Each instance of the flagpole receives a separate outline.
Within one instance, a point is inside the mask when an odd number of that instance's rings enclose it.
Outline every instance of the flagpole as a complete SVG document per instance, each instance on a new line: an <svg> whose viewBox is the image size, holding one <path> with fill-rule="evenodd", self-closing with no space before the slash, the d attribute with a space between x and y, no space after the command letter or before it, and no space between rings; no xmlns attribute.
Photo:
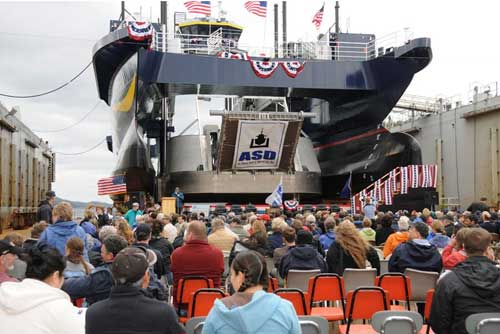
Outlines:
<svg viewBox="0 0 500 334"><path fill-rule="evenodd" d="M266 49L267 46L266 42L267 30L267 19L268 17L269 1L266 6L266 16L264 18L264 33L263 44ZM266 51L266 55L267 57L267 53Z"/></svg>

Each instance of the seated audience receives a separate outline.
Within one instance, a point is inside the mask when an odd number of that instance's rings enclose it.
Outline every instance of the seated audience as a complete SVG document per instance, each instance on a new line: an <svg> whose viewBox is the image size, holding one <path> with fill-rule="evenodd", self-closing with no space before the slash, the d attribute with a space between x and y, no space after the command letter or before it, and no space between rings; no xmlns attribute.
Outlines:
<svg viewBox="0 0 500 334"><path fill-rule="evenodd" d="M84 333L85 320L83 312L72 304L68 295L60 289L64 280L63 273L65 269L65 261L58 250L46 244L40 244L30 249L26 259L27 263L26 278L21 282L5 282L0 285L0 333ZM0 242L1 247L5 246Z"/></svg>
<svg viewBox="0 0 500 334"><path fill-rule="evenodd" d="M440 254L436 247L430 244L428 240L426 239L429 232L429 228L425 223L417 222L409 229L409 241L401 244L395 249L389 260L389 271L394 272L399 272L404 273L405 269L410 268L425 271L441 272L442 268L442 263Z"/></svg>
<svg viewBox="0 0 500 334"><path fill-rule="evenodd" d="M376 245L378 246L386 242L386 241L389 236L390 235L394 233L394 231L391 226L392 226L392 216L387 214L383 215L381 215L380 219L379 217L380 227L381 228L377 227L376 234Z"/></svg>
<svg viewBox="0 0 500 334"><path fill-rule="evenodd" d="M67 239L68 240L73 237L77 237L83 240L85 246L84 251L84 258L88 261L88 253L86 235L85 231L73 220L73 210L70 204L66 202L61 202L54 207L52 213L52 219L54 223L48 226L42 233L38 242L45 242L54 247L64 256Z"/></svg>
<svg viewBox="0 0 500 334"><path fill-rule="evenodd" d="M171 257L171 268L174 280L173 296L176 296L178 281L185 276L192 275L201 275L213 280L215 287L220 287L221 281L221 276L224 271L224 257L221 250L208 244L205 224L198 221L193 221L188 224L186 239L184 245L174 250Z"/></svg>
<svg viewBox="0 0 500 334"><path fill-rule="evenodd" d="M151 299L145 296L144 291L148 286L150 277L147 256L143 249L135 247L127 247L118 253L111 267L111 272L114 283L108 299L95 303L87 309L85 329L87 334L112 333L154 333L177 334L185 333L184 328L179 324L175 312L171 306L164 302Z"/></svg>
<svg viewBox="0 0 500 334"><path fill-rule="evenodd" d="M157 251L161 254L161 259L159 259L163 261L164 272L167 279L170 284L172 283L171 262L171 255L174 249L171 243L167 239L162 236L163 226L161 222L156 219L150 220L151 226L151 239L149 242L149 246L153 249Z"/></svg>
<svg viewBox="0 0 500 334"><path fill-rule="evenodd" d="M273 294L264 291L268 284L268 273L265 261L261 254L251 251L238 253L231 266L231 284L237 292L231 296L220 300L216 300L205 322L203 330L203 334L244 333L300 334L301 330L296 313L291 303Z"/></svg>
<svg viewBox="0 0 500 334"><path fill-rule="evenodd" d="M230 221L230 230L238 236L240 240L241 240L248 237L249 235L247 231L244 227L245 224L243 224L244 222L237 217L233 217Z"/></svg>
<svg viewBox="0 0 500 334"><path fill-rule="evenodd" d="M154 272L157 278L161 279L162 276L166 274L165 262L163 258L162 253L158 250L150 246L150 242L152 238L152 229L150 223L138 223L138 224L134 232L135 237L135 241L132 246L140 246L146 249L148 249L154 252L156 256L156 260L154 266Z"/></svg>
<svg viewBox="0 0 500 334"><path fill-rule="evenodd" d="M274 250L273 255L273 262L276 268L280 268L279 267L281 261L281 258L292 248L296 246L295 240L296 238L296 234L295 229L294 229L290 227L286 227L283 232L282 234L284 245L283 247L277 248Z"/></svg>
<svg viewBox="0 0 500 334"><path fill-rule="evenodd" d="M90 221L95 218L93 210L89 208L86 208L84 212L84 217L80 223L80 227L82 227L85 232L90 235L95 237L96 235L96 226Z"/></svg>
<svg viewBox="0 0 500 334"><path fill-rule="evenodd" d="M442 249L447 246L450 241L450 238L445 234L445 230L443 224L438 220L434 220L431 226L434 236L428 240L433 245L440 249Z"/></svg>
<svg viewBox="0 0 500 334"><path fill-rule="evenodd" d="M490 247L491 236L485 229L471 229L465 236L464 247L467 254L467 259L459 264L440 279L436 288L430 316L430 321L433 331L437 333L467 334L465 323L466 318L472 314L479 313L498 312L500 307L500 271L493 259L493 254Z"/></svg>
<svg viewBox="0 0 500 334"><path fill-rule="evenodd" d="M464 249L463 248L464 243L466 234L471 230L469 229L462 229L457 232L455 237L451 239L450 243L444 248L441 255L444 268L448 270L454 268L458 264L464 261L467 257Z"/></svg>
<svg viewBox="0 0 500 334"><path fill-rule="evenodd" d="M81 277L66 279L62 288L66 292L70 295L72 299L86 298L87 303L90 305L98 301L108 298L113 282L111 275L110 268L115 257L120 251L128 246L126 240L117 234L106 237L103 241L101 251L101 255L103 262L103 264L99 266L89 275Z"/></svg>
<svg viewBox="0 0 500 334"><path fill-rule="evenodd" d="M23 260L23 256L16 258L12 269L8 270L8 275L21 281L25 278L25 274L27 266L26 262ZM16 232L8 233L4 239L19 249L22 250L24 240L23 236Z"/></svg>
<svg viewBox="0 0 500 334"><path fill-rule="evenodd" d="M43 231L47 228L49 224L45 222L41 222L35 223L32 227L31 231L30 233L31 237L26 239L23 244L23 249L25 253L28 253L30 249L36 245Z"/></svg>
<svg viewBox="0 0 500 334"><path fill-rule="evenodd" d="M279 272L281 277L286 278L288 274L289 270L295 269L298 270L309 270L318 269L323 273L327 271L327 267L323 258L313 246L313 237L311 232L305 231L298 231L296 239L296 246L290 249L281 259L279 267Z"/></svg>
<svg viewBox="0 0 500 334"><path fill-rule="evenodd" d="M272 250L282 247L283 244L282 231L287 225L284 221L283 219L278 217L273 219L271 225L272 230L272 234L268 237L269 243L270 241L270 246Z"/></svg>
<svg viewBox="0 0 500 334"><path fill-rule="evenodd" d="M67 241L66 246L66 266L65 270L63 274L65 278L74 277L79 277L89 275L95 268L83 258L84 250L84 244L82 240L77 237L73 237Z"/></svg>
<svg viewBox="0 0 500 334"><path fill-rule="evenodd" d="M336 223L334 218L332 217L328 217L324 222L325 233L320 236L319 239L321 245L324 251L327 251L331 245L335 240L336 236L335 233L335 229Z"/></svg>
<svg viewBox="0 0 500 334"><path fill-rule="evenodd" d="M226 230L224 221L219 218L214 218L211 223L212 231L208 237L208 243L213 246L221 250L221 251L229 253L232 249L233 245L237 239L237 236L233 233L227 230Z"/></svg>
<svg viewBox="0 0 500 334"><path fill-rule="evenodd" d="M22 254L22 249L17 248L13 244L6 240L0 240L0 283L7 282L18 282L18 279L15 278L8 274L9 271L14 269L14 264L18 257L18 256Z"/></svg>
<svg viewBox="0 0 500 334"><path fill-rule="evenodd" d="M172 223L171 219L168 217L164 217L162 218L162 222L164 225L162 235L171 243L173 243L177 235L177 229Z"/></svg>
<svg viewBox="0 0 500 334"><path fill-rule="evenodd" d="M491 220L491 215L489 212L485 211L481 214L482 222L480 223L480 227L484 228L486 230L491 233L499 233L499 227L497 222Z"/></svg>
<svg viewBox="0 0 500 334"><path fill-rule="evenodd" d="M362 238L369 243L369 244L374 246L376 241L376 232L372 227L372 223L371 219L365 218L362 220L363 227L359 232Z"/></svg>
<svg viewBox="0 0 500 334"><path fill-rule="evenodd" d="M380 260L376 252L360 235L354 224L347 220L344 220L336 229L336 240L332 244L328 250L326 260L328 267L328 271L342 276L346 268L364 269L367 268L367 262L369 262L372 268L376 268L378 274L380 271Z"/></svg>
<svg viewBox="0 0 500 334"><path fill-rule="evenodd" d="M384 257L386 258L393 253L396 247L400 244L408 241L409 235L408 228L409 230L409 218L405 216L401 216L398 221L398 225L399 231L392 234L388 237L386 241L383 249Z"/></svg>
<svg viewBox="0 0 500 334"><path fill-rule="evenodd" d="M117 228L117 234L121 236L127 241L129 245L133 244L135 240L134 235L132 229L127 221L123 219L119 219L117 223L116 230ZM105 228L106 226L102 227Z"/></svg>

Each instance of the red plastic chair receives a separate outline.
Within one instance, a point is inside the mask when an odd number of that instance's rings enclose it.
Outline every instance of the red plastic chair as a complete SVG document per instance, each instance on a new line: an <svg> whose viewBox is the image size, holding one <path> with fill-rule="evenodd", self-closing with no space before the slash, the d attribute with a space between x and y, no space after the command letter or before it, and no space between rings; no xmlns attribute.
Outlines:
<svg viewBox="0 0 500 334"><path fill-rule="evenodd" d="M431 289L427 291L424 312L424 324L425 322L426 326L422 327L420 333L424 334L429 334L434 333L432 330L429 322L432 305L433 298L435 290Z"/></svg>
<svg viewBox="0 0 500 334"><path fill-rule="evenodd" d="M290 301L293 305L298 316L309 315L309 312L304 292L302 290L293 288L282 288L274 291L274 293L284 299Z"/></svg>
<svg viewBox="0 0 500 334"><path fill-rule="evenodd" d="M227 296L221 289L211 288L203 288L205 289L200 289L193 293L191 296L188 308L189 312L187 317L182 317L184 321L183 323L192 317L207 317L214 304L215 300L223 298Z"/></svg>
<svg viewBox="0 0 500 334"><path fill-rule="evenodd" d="M310 315L323 317L330 321L345 320L345 312L343 278L336 274L320 274L309 279L308 291L310 291ZM312 305L317 302L329 302L331 303L340 302L341 307L331 306L314 306Z"/></svg>
<svg viewBox="0 0 500 334"><path fill-rule="evenodd" d="M199 289L212 288L214 287L212 280L204 276L186 276L178 281L176 297L177 311L180 317L182 306L187 304L190 302L191 296L194 293Z"/></svg>
<svg viewBox="0 0 500 334"><path fill-rule="evenodd" d="M80 298L72 300L73 305L77 307L81 308L85 300L85 298Z"/></svg>
<svg viewBox="0 0 500 334"><path fill-rule="evenodd" d="M411 282L410 278L401 273L390 272L376 277L375 282L375 286L381 287L381 288L389 293L392 301L399 301L403 300L406 302L407 310L410 311ZM399 311L403 311L404 307L401 305L391 305L389 310Z"/></svg>
<svg viewBox="0 0 500 334"><path fill-rule="evenodd" d="M374 313L381 311L387 311L389 308L389 296L381 287L360 287L352 291L349 291L347 295L347 304L346 308L347 312L347 325L339 325L339 331L341 334L356 333L375 333L371 325L361 324L352 324L353 320L358 320L362 319L364 320L371 319Z"/></svg>
<svg viewBox="0 0 500 334"><path fill-rule="evenodd" d="M279 289L279 284L278 279L273 277L269 277L268 282L269 288L268 286L268 291L271 292L275 291L275 290Z"/></svg>

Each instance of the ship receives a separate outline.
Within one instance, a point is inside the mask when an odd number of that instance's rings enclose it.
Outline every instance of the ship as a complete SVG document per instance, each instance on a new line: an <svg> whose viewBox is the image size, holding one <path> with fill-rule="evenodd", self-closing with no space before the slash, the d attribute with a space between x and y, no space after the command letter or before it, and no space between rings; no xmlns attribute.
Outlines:
<svg viewBox="0 0 500 334"><path fill-rule="evenodd" d="M405 34L396 40L394 34L378 38L373 34L342 33L338 25L312 41L287 41L285 24L282 43L276 39L272 51L240 44L243 27L224 18L199 18L175 22L175 31L166 30L166 12L162 12L162 24L151 24L151 37L142 40L130 35L133 23L120 22L94 45L93 64L99 97L111 107L113 133L108 139L108 146L115 156L117 163L113 175L126 175L127 194L113 196L116 201L137 200L149 194L157 199L169 195L177 185L184 192L187 201L200 202L262 203L278 183L282 183L285 197L311 201L337 198L348 177L352 177L352 192L360 190L395 167L422 163L419 143L408 133L392 133L381 125L412 81L414 75L426 67L433 57L430 38L413 38ZM221 123L200 125L197 135L173 135L176 96L193 95L196 105L200 99L224 98L225 109L211 111L211 116L221 116ZM280 146L266 156L266 151L250 146L257 140L262 143L271 137L280 138ZM253 149L247 164L236 161L247 157L242 155L240 138L245 138L246 151ZM286 2L283 2L283 21L286 22ZM255 131L251 141L245 131ZM157 157L158 166L153 166L152 157ZM275 23L275 37L279 28Z"/></svg>

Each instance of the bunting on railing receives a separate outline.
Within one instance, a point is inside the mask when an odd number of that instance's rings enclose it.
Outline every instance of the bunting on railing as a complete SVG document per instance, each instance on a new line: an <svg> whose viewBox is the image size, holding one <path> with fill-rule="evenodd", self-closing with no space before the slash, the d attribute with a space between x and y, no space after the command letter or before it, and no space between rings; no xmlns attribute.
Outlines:
<svg viewBox="0 0 500 334"><path fill-rule="evenodd" d="M391 179L390 185L391 183L391 188L392 192L396 192L397 190L397 179L396 175L400 168L398 167L396 167L396 168L391 171L390 170L389 176L390 181Z"/></svg>
<svg viewBox="0 0 500 334"><path fill-rule="evenodd" d="M249 60L248 54L245 52L219 52L217 55L218 58L228 59L245 60Z"/></svg>
<svg viewBox="0 0 500 334"><path fill-rule="evenodd" d="M292 78L295 78L304 68L305 63L304 62L294 61L284 61L280 63L282 64L281 65L287 75Z"/></svg>
<svg viewBox="0 0 500 334"><path fill-rule="evenodd" d="M419 166L417 165L411 165L407 167L410 169L410 187L413 188L417 188L420 186L419 177Z"/></svg>
<svg viewBox="0 0 500 334"><path fill-rule="evenodd" d="M392 179L390 178L384 182L384 197L385 205L392 205L393 194L392 187L391 182L392 184Z"/></svg>
<svg viewBox="0 0 500 334"><path fill-rule="evenodd" d="M382 187L381 180L377 180L375 184L375 197L377 201L380 201L382 198Z"/></svg>
<svg viewBox="0 0 500 334"><path fill-rule="evenodd" d="M127 26L128 34L129 38L130 38L137 41L142 41L152 37L153 32L153 28L150 22L139 22L135 21L137 22L129 22Z"/></svg>
<svg viewBox="0 0 500 334"><path fill-rule="evenodd" d="M406 194L408 193L409 181L408 173L408 169L405 165L405 167L400 167L401 183L401 194Z"/></svg>
<svg viewBox="0 0 500 334"><path fill-rule="evenodd" d="M259 61L249 60L249 61L254 72L258 77L263 78L268 78L275 72L279 65L279 61Z"/></svg>
<svg viewBox="0 0 500 334"><path fill-rule="evenodd" d="M437 166L435 165L423 165L422 168L422 182L421 187L427 188L430 187L436 188L437 184Z"/></svg>

